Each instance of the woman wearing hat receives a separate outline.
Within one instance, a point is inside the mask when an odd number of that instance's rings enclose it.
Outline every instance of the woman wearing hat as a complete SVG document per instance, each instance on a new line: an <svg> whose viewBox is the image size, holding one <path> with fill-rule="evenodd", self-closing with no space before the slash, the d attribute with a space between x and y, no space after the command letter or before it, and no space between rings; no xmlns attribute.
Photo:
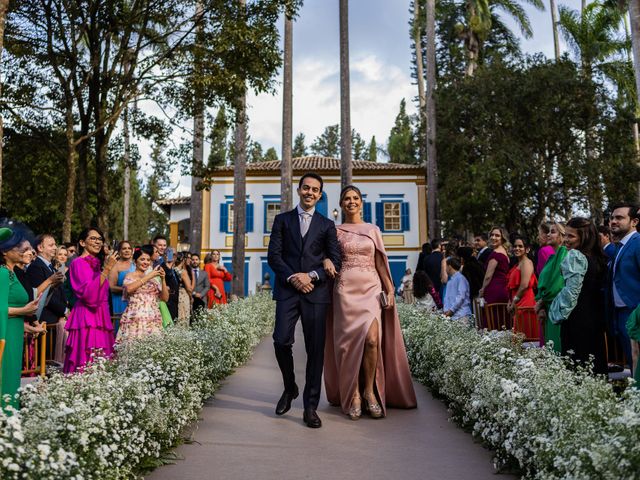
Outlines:
<svg viewBox="0 0 640 480"><path fill-rule="evenodd" d="M0 392L3 396L0 400L0 405L4 410L9 406L19 409L19 402L16 396L19 387L22 367L23 339L25 328L24 317L33 315L37 311L38 299L30 302L26 291L15 275L14 268L23 261L24 253L31 248L30 242L26 239L26 234L19 229L0 228L0 344L4 343L4 350L0 358L1 363L0 372ZM32 331L41 330L45 327L29 327ZM9 400L5 402L5 395L11 395Z"/></svg>

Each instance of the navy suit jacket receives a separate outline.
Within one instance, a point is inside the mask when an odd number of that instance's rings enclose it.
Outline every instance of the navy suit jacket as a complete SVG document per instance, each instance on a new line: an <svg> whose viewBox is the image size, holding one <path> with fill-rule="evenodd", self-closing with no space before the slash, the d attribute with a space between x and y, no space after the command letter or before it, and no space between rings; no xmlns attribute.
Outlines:
<svg viewBox="0 0 640 480"><path fill-rule="evenodd" d="M40 320L49 323L57 323L60 318L63 317L67 306L67 301L62 284L58 285L49 292L50 297L42 313ZM32 286L36 288L49 278L54 273L45 263L41 258L37 257L28 267L26 274Z"/></svg>
<svg viewBox="0 0 640 480"><path fill-rule="evenodd" d="M331 303L331 285L323 267L323 259L328 258L334 263L336 270L340 271L341 263L341 256L334 222L321 215L316 211L313 216L306 237L302 238L300 230L300 222L297 208L276 216L272 228L268 250L268 264L275 273L275 277L273 296L276 301L280 301L299 296L312 303ZM312 271L316 271L320 279L314 282L314 289L308 294L301 293L286 280L295 273L308 273Z"/></svg>
<svg viewBox="0 0 640 480"><path fill-rule="evenodd" d="M627 307L634 308L640 304L640 234L636 231L619 252L617 259L613 259L611 269L616 271L613 277L613 282L619 295Z"/></svg>

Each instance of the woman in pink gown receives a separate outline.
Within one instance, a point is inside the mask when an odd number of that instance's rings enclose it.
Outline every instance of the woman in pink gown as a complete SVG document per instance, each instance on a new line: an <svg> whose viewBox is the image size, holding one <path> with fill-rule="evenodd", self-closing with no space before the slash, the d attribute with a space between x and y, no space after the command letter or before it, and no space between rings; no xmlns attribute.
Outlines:
<svg viewBox="0 0 640 480"><path fill-rule="evenodd" d="M345 215L345 223L337 227L337 235L342 254L342 267L334 285L332 314L328 317L325 350L325 385L329 403L342 406L342 411L356 421L364 409L374 418L385 417L387 407L412 408L416 406L416 399L394 299L394 289L381 235L378 227L363 222L361 218L362 196L356 187L348 186L341 192L340 203ZM386 308L381 307L381 294L384 290L389 302ZM330 276L336 273L329 263L327 269Z"/></svg>
<svg viewBox="0 0 640 480"><path fill-rule="evenodd" d="M82 370L94 354L109 357L113 355L114 338L113 327L110 316L109 305L109 285L108 278L110 271L115 265L117 261L117 254L113 254L106 259L102 268L100 257L104 241L103 234L96 228L84 229L79 238L80 256L69 265L70 281L73 293L77 300L72 309L65 327L69 334L66 345L65 358L63 368L63 373L72 373Z"/></svg>

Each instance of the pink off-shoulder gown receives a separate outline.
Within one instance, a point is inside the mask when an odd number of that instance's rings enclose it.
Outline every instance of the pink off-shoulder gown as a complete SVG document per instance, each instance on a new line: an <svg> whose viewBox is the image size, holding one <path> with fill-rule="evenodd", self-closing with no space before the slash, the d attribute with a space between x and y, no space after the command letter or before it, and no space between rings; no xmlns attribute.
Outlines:
<svg viewBox="0 0 640 480"><path fill-rule="evenodd" d="M357 387L367 334L373 322L379 322L379 352L375 382L375 387L385 416L387 407L412 408L417 406L405 348L396 308L382 310L379 297L383 287L375 265L376 251L386 256L381 235L377 226L366 224L345 224L337 226L337 236L342 255L342 267L334 285L332 310L327 319L327 334L325 346L325 386L329 402L334 405L341 405L343 412L347 414ZM388 262L385 262L389 276Z"/></svg>
<svg viewBox="0 0 640 480"><path fill-rule="evenodd" d="M82 369L90 361L93 354L109 357L113 356L114 334L109 309L109 284L107 279L100 286L100 262L97 258L90 256L76 258L69 266L70 280L73 292L77 299L65 327L69 334L66 345L65 358L63 368L63 373L72 373Z"/></svg>

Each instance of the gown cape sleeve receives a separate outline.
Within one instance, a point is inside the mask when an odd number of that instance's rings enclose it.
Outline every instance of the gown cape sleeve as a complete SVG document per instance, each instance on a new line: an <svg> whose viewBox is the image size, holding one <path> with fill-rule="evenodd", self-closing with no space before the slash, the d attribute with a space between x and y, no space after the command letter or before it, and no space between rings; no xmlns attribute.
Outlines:
<svg viewBox="0 0 640 480"><path fill-rule="evenodd" d="M380 379L383 386L382 391L378 392L381 397L382 407L386 412L386 407L405 408L415 408L417 404L416 395L414 390L397 309L395 302L393 307L389 309L382 309L381 327L382 331L382 354L384 369L384 379ZM329 307L327 317L327 333L325 347L325 385L328 401L333 405L340 405L340 396L338 386L338 374L336 366L332 332L333 328L333 321L332 308ZM385 260L386 269L390 279L392 278L387 255L379 229L375 226L366 224L370 229L357 228L359 230L349 229L349 232L366 236L373 241L377 253L381 253Z"/></svg>

